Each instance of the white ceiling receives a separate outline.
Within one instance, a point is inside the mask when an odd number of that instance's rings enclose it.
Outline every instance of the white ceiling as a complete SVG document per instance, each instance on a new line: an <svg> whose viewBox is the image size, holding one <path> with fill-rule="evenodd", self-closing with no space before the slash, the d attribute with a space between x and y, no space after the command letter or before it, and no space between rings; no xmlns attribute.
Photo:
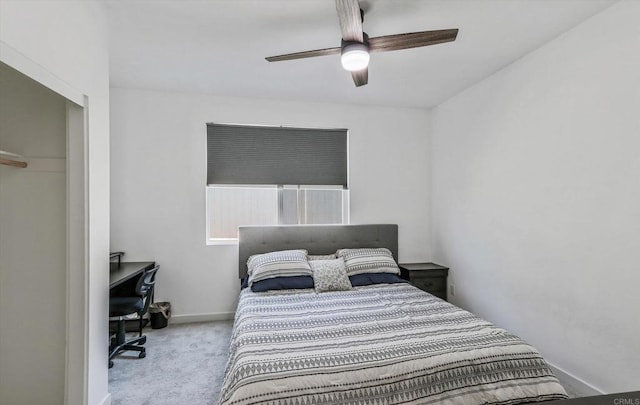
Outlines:
<svg viewBox="0 0 640 405"><path fill-rule="evenodd" d="M361 7L365 10L364 29L371 37L408 32L452 28L460 28L456 42L414 49L372 54L369 71L369 84L359 88L354 87L350 74L342 69L338 55L271 63L264 60L266 56L339 46L341 37L334 2L330 0L147 0L104 0L109 15L111 86L120 87L195 92L227 96L428 108L436 105L537 48L612 4L617 0L361 0Z"/></svg>

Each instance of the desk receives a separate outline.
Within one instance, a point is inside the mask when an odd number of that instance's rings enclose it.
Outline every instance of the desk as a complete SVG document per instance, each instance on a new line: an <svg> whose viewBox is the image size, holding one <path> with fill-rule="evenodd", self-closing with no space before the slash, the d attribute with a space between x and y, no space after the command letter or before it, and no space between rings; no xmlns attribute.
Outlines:
<svg viewBox="0 0 640 405"><path fill-rule="evenodd" d="M154 267L156 262L124 262L118 263L114 262L110 264L110 284L109 288L112 289L142 274L146 270Z"/></svg>
<svg viewBox="0 0 640 405"><path fill-rule="evenodd" d="M135 294L135 289L139 278L145 270L153 268L156 262L151 261L147 262L110 262L110 284L109 286L110 296L131 296ZM137 320L126 320L125 327L125 331L137 331L140 327ZM117 328L116 321L110 321L110 333L115 333ZM145 318L143 319L142 328L149 321ZM150 296L151 302L153 302L153 296Z"/></svg>

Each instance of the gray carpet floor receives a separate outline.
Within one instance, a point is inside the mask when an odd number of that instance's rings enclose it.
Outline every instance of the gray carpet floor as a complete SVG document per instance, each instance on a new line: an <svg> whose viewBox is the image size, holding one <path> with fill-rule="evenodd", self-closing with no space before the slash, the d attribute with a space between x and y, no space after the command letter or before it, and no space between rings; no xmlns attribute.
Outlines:
<svg viewBox="0 0 640 405"><path fill-rule="evenodd" d="M115 358L113 368L109 369L109 390L112 396L112 405L217 405L227 359L233 321L219 321L214 322L170 325L162 329L145 328L144 332L147 336L146 349L146 358L139 360L134 352L127 352Z"/></svg>
<svg viewBox="0 0 640 405"><path fill-rule="evenodd" d="M146 359L138 359L136 354L124 354L114 359L114 367L109 370L109 389L112 395L112 405L204 405L217 404L225 369L228 353L228 348L233 322L228 320L213 322L170 325L162 329L145 329L147 354ZM577 390L565 381L561 381L570 396L575 397L581 396Z"/></svg>

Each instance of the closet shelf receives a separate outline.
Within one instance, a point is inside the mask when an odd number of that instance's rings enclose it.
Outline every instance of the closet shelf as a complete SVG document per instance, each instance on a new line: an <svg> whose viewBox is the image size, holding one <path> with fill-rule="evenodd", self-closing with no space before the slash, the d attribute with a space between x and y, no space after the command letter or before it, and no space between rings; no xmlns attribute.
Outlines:
<svg viewBox="0 0 640 405"><path fill-rule="evenodd" d="M15 160L15 158L19 159L23 159L23 157L19 155L12 153L0 150L0 164L5 165L21 168L26 168L28 164L26 162L19 160Z"/></svg>

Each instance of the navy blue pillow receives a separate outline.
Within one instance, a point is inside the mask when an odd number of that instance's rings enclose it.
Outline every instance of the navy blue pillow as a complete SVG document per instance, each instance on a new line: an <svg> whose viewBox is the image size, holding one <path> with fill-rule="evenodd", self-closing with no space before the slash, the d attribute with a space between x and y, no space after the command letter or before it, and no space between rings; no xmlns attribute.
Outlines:
<svg viewBox="0 0 640 405"><path fill-rule="evenodd" d="M241 290L248 287L248 277L246 277L241 279Z"/></svg>
<svg viewBox="0 0 640 405"><path fill-rule="evenodd" d="M389 273L364 273L360 274L349 276L350 281L353 287L360 286L365 286L375 284L384 284L403 283L407 283L408 281L401 278L398 275Z"/></svg>
<svg viewBox="0 0 640 405"><path fill-rule="evenodd" d="M314 288L314 284L313 277L309 276L289 276L287 277L277 277L261 280L253 283L250 289L254 292L262 292L270 290L295 289Z"/></svg>

